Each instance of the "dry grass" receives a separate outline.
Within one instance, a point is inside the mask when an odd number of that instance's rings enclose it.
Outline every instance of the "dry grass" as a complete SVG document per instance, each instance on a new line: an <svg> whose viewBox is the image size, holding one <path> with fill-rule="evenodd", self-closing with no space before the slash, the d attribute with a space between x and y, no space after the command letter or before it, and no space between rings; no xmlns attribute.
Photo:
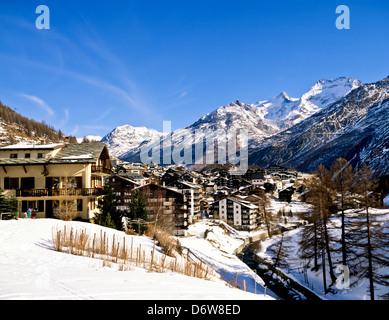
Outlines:
<svg viewBox="0 0 389 320"><path fill-rule="evenodd" d="M140 267L152 272L173 272L189 276L208 280L219 276L216 272L200 259L191 256L189 252L184 255L176 254L175 250L177 243L170 236L167 240L166 235L162 235L158 240L161 247L166 247L162 253L156 251L156 243L154 240L154 245L152 250L145 250L141 244L135 246L132 239L124 236L120 238L116 235L109 236L100 229L100 233L88 234L86 229L77 229L65 226L61 229L57 228L53 228L52 233L52 238L54 250L61 252L104 260L102 265L111 267L113 263L118 265L118 269L122 271L132 270L133 267ZM168 249L169 245L172 248Z"/></svg>

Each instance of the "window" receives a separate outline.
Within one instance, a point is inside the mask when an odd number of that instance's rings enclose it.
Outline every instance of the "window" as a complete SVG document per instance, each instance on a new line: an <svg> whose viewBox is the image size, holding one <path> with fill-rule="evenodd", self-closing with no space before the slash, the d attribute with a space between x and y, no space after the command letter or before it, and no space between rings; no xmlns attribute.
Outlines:
<svg viewBox="0 0 389 320"><path fill-rule="evenodd" d="M31 154L30 153L26 153L25 156L25 158L31 158Z"/></svg>
<svg viewBox="0 0 389 320"><path fill-rule="evenodd" d="M37 158L44 158L45 156L45 154L43 153L38 153Z"/></svg>
<svg viewBox="0 0 389 320"><path fill-rule="evenodd" d="M13 190L19 189L19 178L11 178L7 177L5 178L4 179L4 189Z"/></svg>
<svg viewBox="0 0 389 320"><path fill-rule="evenodd" d="M12 153L11 155L10 153L10 158L13 159L14 159L18 158L18 154L16 153Z"/></svg>
<svg viewBox="0 0 389 320"><path fill-rule="evenodd" d="M95 210L96 208L96 199L94 198L93 197L90 201L90 210Z"/></svg>

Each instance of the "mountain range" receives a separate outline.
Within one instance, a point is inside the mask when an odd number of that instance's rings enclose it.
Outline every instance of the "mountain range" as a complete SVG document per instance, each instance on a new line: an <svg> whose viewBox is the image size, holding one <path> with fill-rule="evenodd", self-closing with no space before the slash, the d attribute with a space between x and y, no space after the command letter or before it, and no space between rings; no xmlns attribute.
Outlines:
<svg viewBox="0 0 389 320"><path fill-rule="evenodd" d="M249 164L256 164L265 167L274 164L291 167L303 172L314 171L320 163L328 167L337 157L345 157L355 168L366 162L379 175L389 175L389 77L374 83L364 84L359 80L348 77L340 77L332 80L321 79L299 98L292 98L284 91L272 98L249 104L237 100L225 106L220 107L202 117L190 126L174 131L171 135L171 147L192 148L194 143L193 137L205 140L208 134L220 129L227 133L227 140L237 131L243 128L248 130ZM0 145L21 142L40 143L54 141L65 141L63 134L44 123L40 123L17 114L14 110L0 103ZM134 162L141 162L141 150L158 144L168 134L144 127L136 127L125 125L116 128L100 140L108 145L111 154L125 161ZM102 137L86 136L87 140L96 140Z"/></svg>
<svg viewBox="0 0 389 320"><path fill-rule="evenodd" d="M359 80L348 77L340 77L332 80L321 79L299 98L292 98L284 91L270 99L247 104L237 100L228 105L220 107L204 116L188 127L174 131L172 135L172 145L191 145L194 141L188 137L201 129L205 133L221 129L229 133L244 127L249 133L249 164L256 164L264 167L275 164L291 167L304 172L314 171L321 162L328 167L337 157L346 157L356 168L366 161L378 174L389 174L389 129L386 129L388 118L389 77L372 84L364 84ZM117 127L100 141L106 143L111 153L123 160L133 162L140 162L140 148L158 143L165 134L143 127L126 126Z"/></svg>

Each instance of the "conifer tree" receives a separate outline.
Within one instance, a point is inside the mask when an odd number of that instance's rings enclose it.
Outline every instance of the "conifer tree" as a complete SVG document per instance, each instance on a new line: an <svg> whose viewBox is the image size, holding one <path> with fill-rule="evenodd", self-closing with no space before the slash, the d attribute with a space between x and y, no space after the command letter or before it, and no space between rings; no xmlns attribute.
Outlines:
<svg viewBox="0 0 389 320"><path fill-rule="evenodd" d="M98 208L100 209L100 213L96 214L96 223L100 225L119 230L123 230L122 219L122 215L117 208L117 202L116 197L111 186L107 184L104 188L104 197L99 201Z"/></svg>
<svg viewBox="0 0 389 320"><path fill-rule="evenodd" d="M16 217L18 213L18 202L15 196L8 198L6 198L3 193L4 192L0 187L0 213L10 213L14 216Z"/></svg>
<svg viewBox="0 0 389 320"><path fill-rule="evenodd" d="M142 195L139 191L140 190L135 190L131 198L129 207L130 211L130 216L129 227L133 228L133 229L138 231L139 234L143 234L147 229L148 213L147 214L146 201L145 199Z"/></svg>

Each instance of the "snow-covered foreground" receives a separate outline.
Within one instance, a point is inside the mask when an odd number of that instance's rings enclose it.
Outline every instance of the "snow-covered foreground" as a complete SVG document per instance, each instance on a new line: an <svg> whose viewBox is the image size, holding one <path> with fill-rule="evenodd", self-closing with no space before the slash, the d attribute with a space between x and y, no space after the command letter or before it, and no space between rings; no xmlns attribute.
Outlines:
<svg viewBox="0 0 389 320"><path fill-rule="evenodd" d="M188 248L198 257L204 260L215 269L218 273L222 275L223 279L234 285L236 284L242 288L246 287L246 291L254 293L263 297L265 284L262 279L235 255L234 251L244 243L243 238L249 236L248 232L239 232L229 226L225 223L221 221L216 222L208 220L204 220L189 226L188 232L191 236L184 238L180 238L180 242L183 246ZM266 292L266 298L277 296L268 289ZM255 235L252 232L250 235Z"/></svg>
<svg viewBox="0 0 389 320"><path fill-rule="evenodd" d="M190 299L199 300L212 299L229 300L272 299L267 295L255 294L228 287L224 281L218 280L204 280L177 274L172 272L160 273L149 272L145 269L133 267L131 271L119 271L114 263L106 267L102 260L73 255L54 251L52 244L52 230L58 226L71 225L77 228L86 228L91 232L99 232L100 226L79 222L67 222L51 219L20 219L8 221L0 221L0 299L117 299L150 300L181 300ZM229 261L233 270L237 270L237 261L226 253L225 261L221 260L222 255L211 250L205 242L189 238L182 239L182 243L198 253L204 244L203 252L214 253L209 256L217 265L217 269L222 269L222 264L226 263L225 270L229 270ZM153 242L149 237L125 236L133 239L134 244L142 243L142 248L152 250ZM108 233L116 233L124 237L124 233L111 229L103 228Z"/></svg>

